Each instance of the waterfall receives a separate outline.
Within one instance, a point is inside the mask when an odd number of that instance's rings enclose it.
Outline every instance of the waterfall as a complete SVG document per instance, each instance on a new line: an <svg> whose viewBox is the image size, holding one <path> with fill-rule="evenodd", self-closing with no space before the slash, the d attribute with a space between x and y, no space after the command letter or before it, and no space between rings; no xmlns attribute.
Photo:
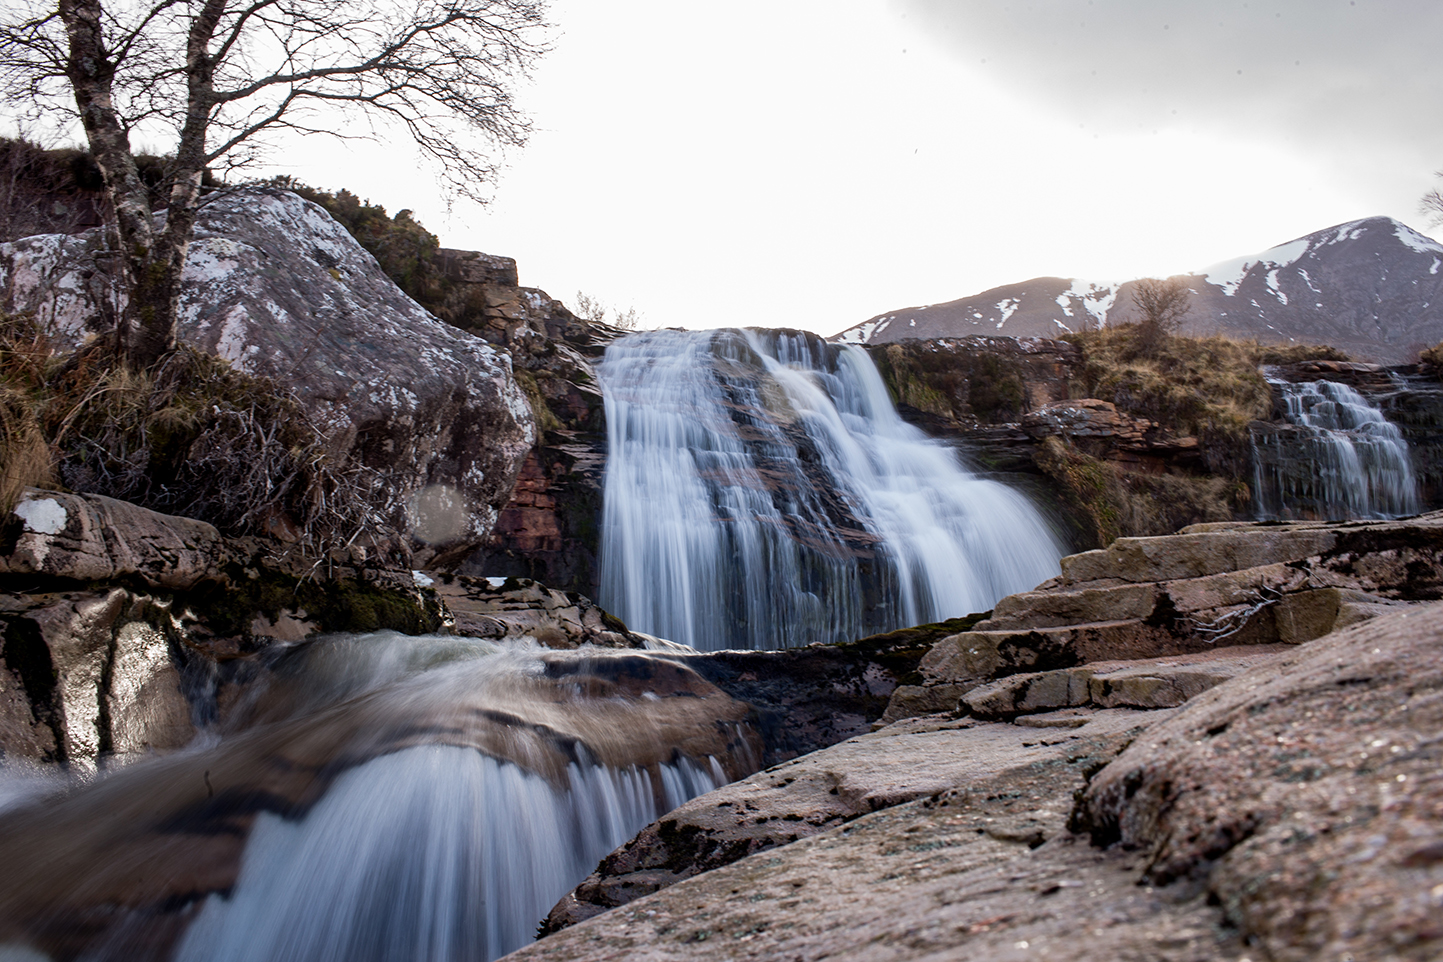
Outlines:
<svg viewBox="0 0 1443 962"><path fill-rule="evenodd" d="M1259 517L1264 518L1316 517L1330 520L1399 517L1420 511L1418 485L1409 450L1400 430L1353 388L1339 383L1324 380L1303 383L1273 382L1280 390L1290 428L1256 428L1253 432L1254 465Z"/></svg>
<svg viewBox="0 0 1443 962"><path fill-rule="evenodd" d="M284 654L271 677L249 684L228 711L228 721L185 752L141 762L36 800L40 785L22 769L0 825L0 958L81 957L92 960L270 962L412 959L439 962L493 959L531 942L540 919L609 853L671 808L721 785L756 766L740 725L749 708L706 684L686 666L641 652L547 652L442 636L415 638L383 633L322 639Z"/></svg>
<svg viewBox="0 0 1443 962"><path fill-rule="evenodd" d="M686 760L664 767L664 808L654 804L654 786L644 773L583 763L570 766L570 788L558 789L544 779L470 749L431 745L382 756L344 774L305 817L296 823L272 814L261 815L253 829L233 892L211 896L188 930L175 962L339 962L494 959L532 941L539 920L606 855L668 809L718 786L713 774Z"/></svg>
<svg viewBox="0 0 1443 962"><path fill-rule="evenodd" d="M603 516L600 602L634 628L703 649L788 647L818 641L833 642L988 609L1002 596L1031 588L1055 574L1063 548L1037 510L1018 492L970 473L952 451L901 420L874 365L861 347L834 345L802 333L726 330L711 332L651 331L611 343L599 369L606 405L608 449Z"/></svg>

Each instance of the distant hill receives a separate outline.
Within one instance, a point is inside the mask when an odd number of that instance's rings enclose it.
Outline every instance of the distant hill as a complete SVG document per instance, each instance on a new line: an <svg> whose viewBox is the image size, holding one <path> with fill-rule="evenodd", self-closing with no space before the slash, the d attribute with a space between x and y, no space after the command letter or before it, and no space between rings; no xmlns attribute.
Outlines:
<svg viewBox="0 0 1443 962"><path fill-rule="evenodd" d="M1359 358L1385 363L1405 363L1420 349L1443 341L1443 245L1388 217L1375 217L1330 227L1251 256L1232 260L1184 277L1195 294L1184 331L1195 334L1219 333L1269 342L1329 343ZM1136 282L1102 283L1043 276L953 301L887 312L837 334L831 340L853 343L883 343L910 338L954 337L972 335L1051 336L1131 319L1137 314L1131 296Z"/></svg>

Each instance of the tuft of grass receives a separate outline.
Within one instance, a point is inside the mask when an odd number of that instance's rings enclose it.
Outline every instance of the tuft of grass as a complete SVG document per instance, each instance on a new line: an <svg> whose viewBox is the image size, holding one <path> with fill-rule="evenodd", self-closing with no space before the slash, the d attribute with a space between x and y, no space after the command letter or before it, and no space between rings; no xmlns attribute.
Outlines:
<svg viewBox="0 0 1443 962"><path fill-rule="evenodd" d="M1149 418L1176 434L1197 436L1205 434L1236 437L1245 435L1249 421L1268 418L1272 404L1271 390L1258 369L1263 347L1218 336L1198 338L1169 334L1144 336L1137 325L1121 325L1069 335L1065 338L1079 347L1084 359L1081 374L1083 395L1111 401L1121 410Z"/></svg>

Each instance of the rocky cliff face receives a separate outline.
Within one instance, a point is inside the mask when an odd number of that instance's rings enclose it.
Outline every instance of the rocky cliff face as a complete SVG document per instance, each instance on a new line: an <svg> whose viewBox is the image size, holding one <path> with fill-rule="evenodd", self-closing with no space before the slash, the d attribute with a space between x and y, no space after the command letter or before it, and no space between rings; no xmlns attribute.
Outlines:
<svg viewBox="0 0 1443 962"><path fill-rule="evenodd" d="M1219 264L1185 278L1194 293L1185 331L1198 334L1222 333L1269 343L1331 344L1355 356L1385 364L1409 363L1420 349L1443 340L1443 246L1391 218L1375 217L1326 228L1254 255ZM842 332L835 339L857 343L879 344L912 338L953 338L971 335L1045 337L1121 322L1137 316L1132 294L1136 282L1116 283L1045 277L993 289L950 302L891 311Z"/></svg>
<svg viewBox="0 0 1443 962"><path fill-rule="evenodd" d="M183 279L180 338L295 391L324 429L331 457L349 468L377 507L377 523L416 533L419 561L439 565L458 562L489 536L536 435L531 409L506 353L433 317L400 292L356 241L319 207L283 190L249 188L214 193L201 210ZM0 246L0 302L7 311L33 311L57 347L72 347L111 324L119 304L101 231L73 235L43 235Z"/></svg>

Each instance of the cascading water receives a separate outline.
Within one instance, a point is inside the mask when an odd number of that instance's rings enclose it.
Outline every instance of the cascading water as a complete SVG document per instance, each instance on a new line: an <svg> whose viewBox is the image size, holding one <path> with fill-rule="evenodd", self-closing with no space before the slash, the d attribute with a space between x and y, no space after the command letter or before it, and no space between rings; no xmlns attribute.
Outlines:
<svg viewBox="0 0 1443 962"><path fill-rule="evenodd" d="M847 641L873 633L988 609L996 600L1055 576L1063 547L1036 509L1020 493L967 472L953 451L900 420L877 370L863 350L798 333L725 330L713 332L654 331L630 336L610 344L600 369L608 426L600 602L634 628L704 649L784 647L818 641Z"/></svg>
<svg viewBox="0 0 1443 962"><path fill-rule="evenodd" d="M1380 411L1348 385L1322 380L1302 383L1277 382L1291 428L1253 431L1256 498L1260 518L1314 517L1333 520L1401 517L1421 510L1417 480L1407 444L1397 426L1386 420Z"/></svg>
<svg viewBox="0 0 1443 962"><path fill-rule="evenodd" d="M687 667L642 653L564 653L504 649L464 639L376 635L329 638L292 654L271 683L254 685L231 711L241 728L175 755L141 762L58 795L24 777L0 828L0 957L150 960L486 960L527 944L550 907L610 852L666 811L729 780L717 756L734 765L747 708L704 684Z"/></svg>

